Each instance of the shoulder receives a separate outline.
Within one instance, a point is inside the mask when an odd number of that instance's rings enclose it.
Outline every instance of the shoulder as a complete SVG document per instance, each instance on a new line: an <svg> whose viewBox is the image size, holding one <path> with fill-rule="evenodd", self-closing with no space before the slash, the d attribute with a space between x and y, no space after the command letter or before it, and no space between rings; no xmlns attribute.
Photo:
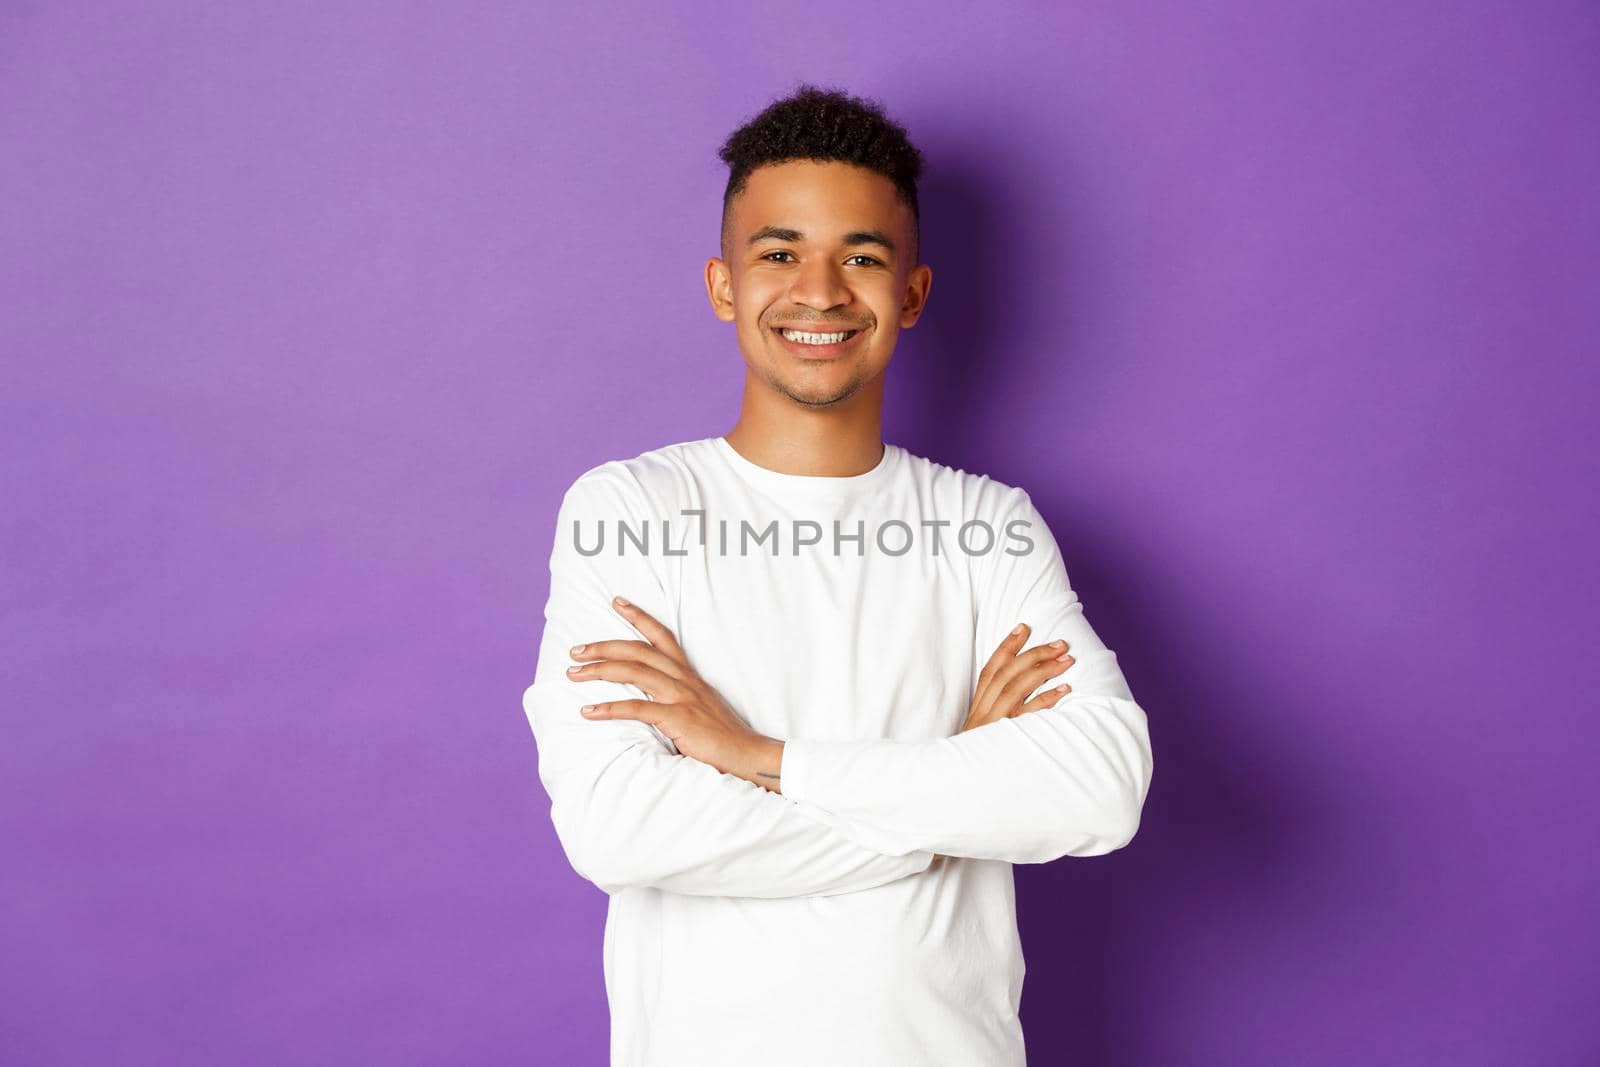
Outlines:
<svg viewBox="0 0 1600 1067"><path fill-rule="evenodd" d="M562 510L590 512L607 508L627 514L646 513L680 499L683 487L690 482L694 467L707 461L711 447L711 439L697 439L660 446L629 457L608 460L589 467L578 474L563 492Z"/></svg>
<svg viewBox="0 0 1600 1067"><path fill-rule="evenodd" d="M954 467L902 449L907 472L921 486L926 487L929 499L943 509L957 508L962 521L980 520L991 523L1013 517L1028 517L1033 507L1027 492L1023 489L987 474Z"/></svg>
<svg viewBox="0 0 1600 1067"><path fill-rule="evenodd" d="M930 490L923 499L930 502L938 520L953 519L950 525L967 555L975 582L988 583L1007 569L1033 565L1033 560L1047 563L1060 552L1056 538L1026 489L990 475L951 466L907 452L908 466Z"/></svg>

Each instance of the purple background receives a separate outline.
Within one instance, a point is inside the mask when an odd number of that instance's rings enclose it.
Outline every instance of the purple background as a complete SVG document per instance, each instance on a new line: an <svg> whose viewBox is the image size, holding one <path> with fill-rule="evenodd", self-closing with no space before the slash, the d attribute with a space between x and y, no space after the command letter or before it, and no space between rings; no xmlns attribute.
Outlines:
<svg viewBox="0 0 1600 1067"><path fill-rule="evenodd" d="M743 371L732 331L708 310L701 269L716 249L724 135L802 77L880 98L926 152L924 253L936 272L929 309L892 364L884 435L917 453L1028 488L1062 543L1072 578L1150 715L1157 768L1140 836L1114 856L1018 868L1030 1058L1040 1065L1574 1064L1599 1050L1594 678L1597 351L1600 316L1600 11L1593 3L869 5L657 10L651 5L29 4L0 7L0 300L5 738L0 747L0 1061L8 1064L604 1064L608 1029L600 956L605 897L568 868L554 833L519 695L532 678L558 494L586 466L732 427Z"/></svg>

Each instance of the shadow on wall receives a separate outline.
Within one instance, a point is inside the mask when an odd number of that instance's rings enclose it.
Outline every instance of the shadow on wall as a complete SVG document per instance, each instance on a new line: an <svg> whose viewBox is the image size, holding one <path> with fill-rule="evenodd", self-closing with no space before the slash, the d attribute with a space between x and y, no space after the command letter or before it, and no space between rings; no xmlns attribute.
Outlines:
<svg viewBox="0 0 1600 1067"><path fill-rule="evenodd" d="M1229 945L1242 928L1268 917L1275 928L1300 923L1282 914L1300 912L1327 921L1328 880L1355 863L1339 851L1351 838L1327 830L1336 819L1307 788L1316 753L1270 750L1248 728L1264 714L1336 720L1340 695L1287 690L1283 670L1264 671L1258 656L1276 643L1270 634L1247 649L1194 620L1177 617L1154 591L1183 587L1185 601L1272 603L1269 579L1212 559L1186 558L1183 546L1207 543L1175 528L1160 538L1175 549L1161 558L1137 557L1100 525L1073 519L1081 508L1068 483L1009 477L1009 468L1039 466L1023 460L990 470L984 457L1025 456L1071 444L1070 425L1029 425L1030 414L1059 411L1070 423L1068 380L1092 395L1114 370L1090 351L1091 317L1112 312L1074 305L1069 294L1087 291L1103 248L1096 249L1087 207L1055 201L1047 228L995 183L1001 179L960 161L993 158L1013 146L929 146L942 163L922 185L924 258L935 271L928 309L916 328L902 335L887 393L884 436L942 463L1024 485L1057 536L1072 581L1095 628L1118 655L1134 694L1149 715L1155 770L1138 834L1126 848L1106 856L1014 867L1021 934L1027 969L1021 1014L1031 1063L1083 1065L1178 1062L1179 1050L1140 1046L1138 1034L1160 1032L1151 1017L1204 1004L1196 994L1230 966ZM1394 868L1367 843L1359 862L1369 869ZM1050 263L1049 279L1012 270L1027 261ZM1325 927L1307 932L1308 943L1327 944ZM1043 234L1050 248L1022 248ZM1001 443L993 427L1016 435ZM1260 953L1259 942L1237 950Z"/></svg>

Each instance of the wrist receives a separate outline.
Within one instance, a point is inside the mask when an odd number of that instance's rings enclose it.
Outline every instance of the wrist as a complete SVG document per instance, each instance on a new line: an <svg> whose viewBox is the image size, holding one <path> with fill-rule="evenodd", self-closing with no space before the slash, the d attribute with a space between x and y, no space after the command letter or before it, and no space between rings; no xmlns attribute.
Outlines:
<svg viewBox="0 0 1600 1067"><path fill-rule="evenodd" d="M742 776L754 783L776 793L782 793L780 775L784 744L782 740L761 736L751 747L750 772Z"/></svg>

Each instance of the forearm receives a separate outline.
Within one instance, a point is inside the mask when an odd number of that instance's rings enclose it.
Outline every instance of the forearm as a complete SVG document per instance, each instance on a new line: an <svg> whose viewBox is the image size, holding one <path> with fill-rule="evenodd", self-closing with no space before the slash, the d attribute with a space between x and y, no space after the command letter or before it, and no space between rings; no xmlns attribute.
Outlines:
<svg viewBox="0 0 1600 1067"><path fill-rule="evenodd" d="M576 871L608 893L643 885L691 895L764 897L825 896L868 889L926 869L933 855L923 850L870 849L847 834L832 814L777 792L782 743L774 741L767 755L736 775L672 752L657 732L639 722L584 722L576 710L587 696L563 676L552 651L550 665L524 694L524 706L539 743L539 774L552 801L551 816L565 854ZM567 638L551 636L552 649Z"/></svg>
<svg viewBox="0 0 1600 1067"><path fill-rule="evenodd" d="M1136 833L1151 777L1152 762L1146 715L1124 687L1123 693L1071 693L1054 707L995 722L952 737L910 742L880 739L853 741L791 739L785 744L780 772L784 795L816 804L839 817L846 832L861 845L884 851L926 850L941 854L1026 863L1107 853L1125 845ZM1087 665L1101 672L1115 671L1113 654L1106 650Z"/></svg>
<svg viewBox="0 0 1600 1067"><path fill-rule="evenodd" d="M726 769L726 773L743 779L775 793L781 793L780 782L782 753L784 742L778 739L766 738L752 753L748 761Z"/></svg>

